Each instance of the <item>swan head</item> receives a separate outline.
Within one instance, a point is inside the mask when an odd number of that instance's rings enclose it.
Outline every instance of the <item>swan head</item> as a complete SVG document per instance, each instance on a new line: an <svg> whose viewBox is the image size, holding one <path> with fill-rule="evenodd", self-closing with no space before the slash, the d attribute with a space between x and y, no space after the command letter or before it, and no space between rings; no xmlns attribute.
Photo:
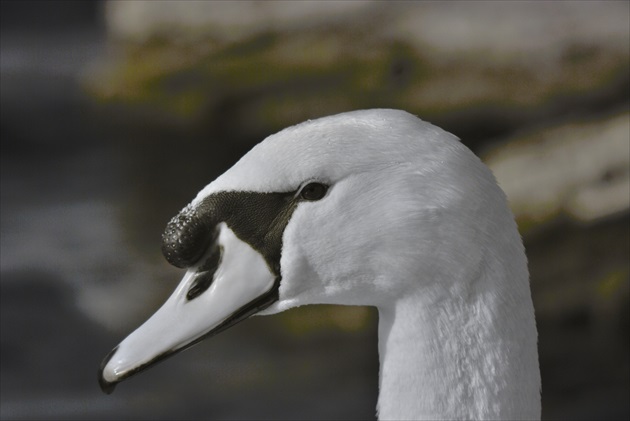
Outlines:
<svg viewBox="0 0 630 421"><path fill-rule="evenodd" d="M490 235L502 235L491 226L504 217L511 219L505 200L488 169L454 136L403 111L382 109L350 112L305 122L266 138L219 178L208 185L169 223L164 234L162 248L167 261L187 271L178 287L161 308L105 358L98 374L102 389L110 393L118 382L254 314L271 314L307 304L383 305L422 290L432 291L436 280L462 279L457 272L478 264ZM439 288L466 288L446 283Z"/></svg>

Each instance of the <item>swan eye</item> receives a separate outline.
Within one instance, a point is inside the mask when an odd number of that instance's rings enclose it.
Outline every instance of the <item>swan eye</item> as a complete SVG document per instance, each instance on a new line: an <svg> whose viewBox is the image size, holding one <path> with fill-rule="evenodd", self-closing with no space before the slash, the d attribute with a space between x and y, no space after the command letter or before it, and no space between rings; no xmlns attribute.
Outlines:
<svg viewBox="0 0 630 421"><path fill-rule="evenodd" d="M324 197L327 191L328 186L317 182L313 182L304 186L300 192L300 197L305 200L312 201L318 200Z"/></svg>

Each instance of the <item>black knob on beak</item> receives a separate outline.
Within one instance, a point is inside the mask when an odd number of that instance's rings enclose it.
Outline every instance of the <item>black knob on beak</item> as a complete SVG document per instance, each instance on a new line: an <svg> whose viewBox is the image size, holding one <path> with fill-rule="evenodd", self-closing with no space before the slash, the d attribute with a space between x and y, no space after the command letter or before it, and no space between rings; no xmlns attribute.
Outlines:
<svg viewBox="0 0 630 421"><path fill-rule="evenodd" d="M181 268L189 267L196 263L203 255L213 240L215 235L215 229L203 220L195 208L190 205L184 209L169 222L162 236L162 252L167 261L174 266Z"/></svg>

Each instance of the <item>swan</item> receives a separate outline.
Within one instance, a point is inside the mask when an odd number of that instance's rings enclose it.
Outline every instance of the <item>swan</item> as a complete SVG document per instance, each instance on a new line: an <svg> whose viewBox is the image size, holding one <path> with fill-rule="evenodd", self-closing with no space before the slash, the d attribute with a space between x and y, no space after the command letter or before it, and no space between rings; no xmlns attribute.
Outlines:
<svg viewBox="0 0 630 421"><path fill-rule="evenodd" d="M169 222L162 238L162 251L169 263L186 270L183 279L161 308L106 356L98 371L101 389L110 394L117 383L188 347L227 328L252 315L269 315L307 304L371 305L378 308L379 394L376 410L379 419L539 419L541 414L537 334L524 247L505 197L490 171L457 137L402 110L375 109L349 112L308 121L282 130L259 143L230 169L200 191L190 204Z"/></svg>

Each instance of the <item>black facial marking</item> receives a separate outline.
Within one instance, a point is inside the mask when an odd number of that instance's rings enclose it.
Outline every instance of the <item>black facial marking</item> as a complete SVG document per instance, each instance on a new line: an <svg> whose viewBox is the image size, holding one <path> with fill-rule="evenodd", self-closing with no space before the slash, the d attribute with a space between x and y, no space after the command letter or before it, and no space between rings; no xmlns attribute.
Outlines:
<svg viewBox="0 0 630 421"><path fill-rule="evenodd" d="M279 286L280 276L280 263L283 233L297 205L302 201L312 201L321 199L327 194L328 186L315 182L307 184L299 191L280 193L234 192L221 192L210 195L193 208L189 205L169 222L163 236L162 250L167 260L172 264L179 267L189 267L197 263L205 255L206 259L196 271L195 277L187 293L187 299L192 300L208 289L213 282L214 274L220 263L221 249L217 241L219 223L224 222L240 240L245 242L262 255L270 270L276 277L276 285Z"/></svg>
<svg viewBox="0 0 630 421"><path fill-rule="evenodd" d="M221 192L210 195L193 208L189 206L169 222L163 236L162 251L168 261L178 267L189 267L196 263L216 240L216 226L221 222L225 222L238 238L247 243L262 255L271 271L276 276L280 276L280 262L283 232L299 202L307 200L316 200L326 194L327 186L317 183L311 183L305 186L307 193L298 195L296 191L277 193L239 192Z"/></svg>
<svg viewBox="0 0 630 421"><path fill-rule="evenodd" d="M211 195L204 199L197 207L199 217L211 220L225 222L238 238L247 243L264 257L269 268L276 276L280 276L280 262L283 232L296 206L300 202L300 198L296 196L296 191L284 193L228 192L222 192Z"/></svg>

